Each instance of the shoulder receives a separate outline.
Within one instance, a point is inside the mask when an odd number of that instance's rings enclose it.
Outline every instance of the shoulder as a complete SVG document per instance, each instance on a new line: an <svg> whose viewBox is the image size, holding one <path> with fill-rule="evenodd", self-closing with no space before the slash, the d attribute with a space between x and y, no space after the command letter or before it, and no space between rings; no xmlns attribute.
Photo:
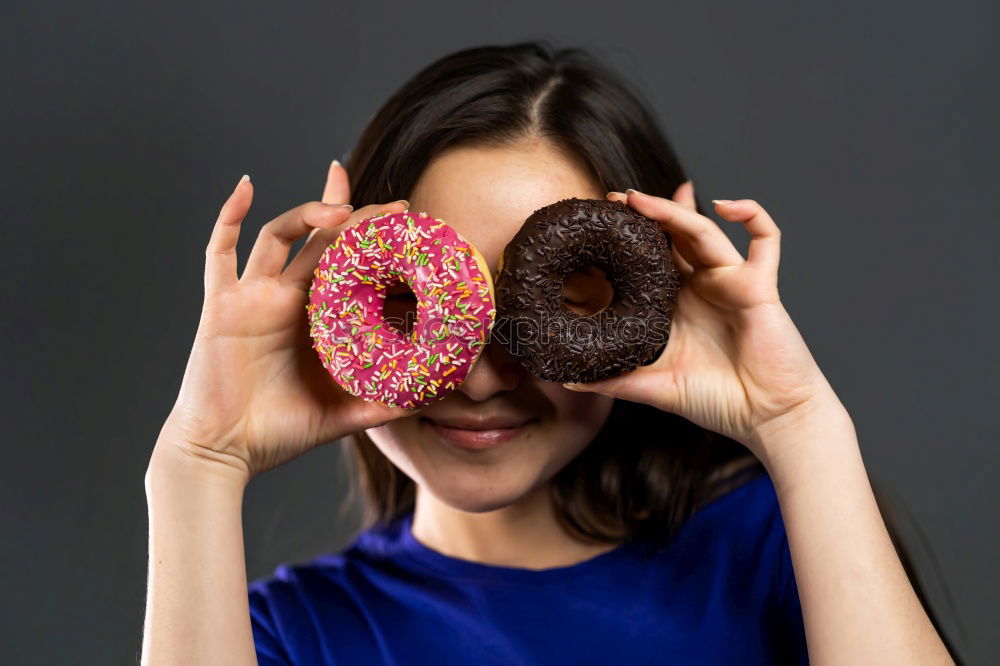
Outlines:
<svg viewBox="0 0 1000 666"><path fill-rule="evenodd" d="M271 575L253 580L248 586L251 608L276 614L315 616L318 608L324 613L351 614L358 615L365 599L377 594L386 583L399 577L403 571L398 558L404 525L400 519L387 524L378 524L364 527L339 551L324 553L302 562L279 564Z"/></svg>
<svg viewBox="0 0 1000 666"><path fill-rule="evenodd" d="M329 586L331 574L335 577L337 573L337 567L332 571L325 570L313 560L305 563L290 563L280 564L270 575L253 580L248 586L248 594L252 619L259 620L264 623L277 623L279 617L286 618L290 615L301 613L307 614L306 606L311 598L315 598L321 590Z"/></svg>
<svg viewBox="0 0 1000 666"><path fill-rule="evenodd" d="M678 532L672 546L675 557L681 558L685 565L697 569L708 566L728 572L737 585L751 584L755 587L754 594L762 594L774 600L786 597L793 592L794 583L787 537L776 491L770 478L764 471L750 475L703 504L691 515Z"/></svg>
<svg viewBox="0 0 1000 666"><path fill-rule="evenodd" d="M733 470L723 478L718 479L715 490L696 510L688 522L694 525L702 525L707 529L727 528L736 531L742 537L769 532L783 532L779 502L771 479L760 465L747 464Z"/></svg>
<svg viewBox="0 0 1000 666"><path fill-rule="evenodd" d="M247 586L252 606L265 607L271 610L297 608L308 602L327 598L346 586L352 574L352 564L348 556L350 548L338 553L318 556L302 563L285 563L278 565L272 574L254 580Z"/></svg>
<svg viewBox="0 0 1000 666"><path fill-rule="evenodd" d="M253 580L248 586L248 598L254 642L261 664L311 663L316 655L328 655L336 643L340 649L348 649L350 641L361 641L367 633L367 620L362 600L365 596L365 575L349 555L353 550L348 548L338 553L319 556L302 563L280 564L271 575Z"/></svg>
<svg viewBox="0 0 1000 666"><path fill-rule="evenodd" d="M804 624L788 539L776 490L769 476L763 472L718 497L700 510L703 529L714 530L718 543L717 564L723 564L730 573L728 583L732 589L748 598L760 600L762 610L774 642L776 659L782 663L808 663Z"/></svg>
<svg viewBox="0 0 1000 666"><path fill-rule="evenodd" d="M388 525L381 524L364 528L355 535L346 546L339 551L317 555L304 562L279 564L272 575L254 580L248 587L252 601L262 605L266 603L273 608L325 602L329 604L329 599L349 601L370 586L392 574L397 566L395 557L400 545L401 521L395 521Z"/></svg>

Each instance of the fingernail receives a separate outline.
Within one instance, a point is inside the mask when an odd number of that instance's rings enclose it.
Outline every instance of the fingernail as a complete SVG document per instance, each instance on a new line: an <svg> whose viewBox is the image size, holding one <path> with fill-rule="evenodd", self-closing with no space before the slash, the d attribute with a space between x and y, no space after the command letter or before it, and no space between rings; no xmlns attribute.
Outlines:
<svg viewBox="0 0 1000 666"><path fill-rule="evenodd" d="M636 190L632 188L628 188L626 191L627 194L638 194L642 195L643 193Z"/></svg>
<svg viewBox="0 0 1000 666"><path fill-rule="evenodd" d="M331 163L330 167L336 166L340 166L341 164L339 160L338 159L334 159Z"/></svg>
<svg viewBox="0 0 1000 666"><path fill-rule="evenodd" d="M245 182L249 181L249 175L244 174L233 189L231 196L235 195L235 194L241 187Z"/></svg>
<svg viewBox="0 0 1000 666"><path fill-rule="evenodd" d="M572 382L562 384L566 388L570 390L577 391L581 390L580 388L581 384Z"/></svg>
<svg viewBox="0 0 1000 666"><path fill-rule="evenodd" d="M401 203L405 204L405 205L408 209L410 205L410 202L405 199L401 199L394 202L392 203Z"/></svg>
<svg viewBox="0 0 1000 666"><path fill-rule="evenodd" d="M353 205L344 203L326 203L323 205L333 208L345 208L351 211L354 209Z"/></svg>
<svg viewBox="0 0 1000 666"><path fill-rule="evenodd" d="M734 202L731 200L719 199L716 199L712 200L713 205L714 204L718 204L725 205L731 204Z"/></svg>
<svg viewBox="0 0 1000 666"><path fill-rule="evenodd" d="M611 197L609 196L616 195L625 196L625 194L621 192L615 191L611 191L606 194L606 197Z"/></svg>

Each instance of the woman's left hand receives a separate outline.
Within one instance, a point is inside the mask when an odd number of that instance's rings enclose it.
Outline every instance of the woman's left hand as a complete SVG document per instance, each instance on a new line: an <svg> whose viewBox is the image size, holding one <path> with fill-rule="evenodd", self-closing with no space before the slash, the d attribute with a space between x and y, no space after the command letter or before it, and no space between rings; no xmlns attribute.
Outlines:
<svg viewBox="0 0 1000 666"><path fill-rule="evenodd" d="M716 211L726 220L743 224L752 237L746 260L714 221L696 212L692 185L689 181L680 187L672 200L628 190L628 194L608 193L608 198L624 201L637 212L658 222L672 237L674 259L681 274L681 284L667 345L657 360L623 375L586 384L566 384L569 389L590 391L650 405L679 415L700 426L722 434L755 449L763 426L791 420L817 405L840 404L779 299L777 285L780 233L774 221L756 201L747 199L716 203Z"/></svg>

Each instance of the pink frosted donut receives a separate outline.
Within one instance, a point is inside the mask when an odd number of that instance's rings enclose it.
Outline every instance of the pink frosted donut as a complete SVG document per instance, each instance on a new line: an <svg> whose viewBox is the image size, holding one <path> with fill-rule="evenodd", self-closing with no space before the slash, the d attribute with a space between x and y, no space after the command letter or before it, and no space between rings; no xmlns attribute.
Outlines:
<svg viewBox="0 0 1000 666"><path fill-rule="evenodd" d="M314 273L307 309L313 346L330 375L347 393L387 405L410 408L430 403L460 385L485 345L496 314L492 280L484 258L472 245L441 220L422 212L375 215L347 228L324 252ZM417 299L416 321L410 336L386 323L383 309L387 288L405 281Z"/></svg>

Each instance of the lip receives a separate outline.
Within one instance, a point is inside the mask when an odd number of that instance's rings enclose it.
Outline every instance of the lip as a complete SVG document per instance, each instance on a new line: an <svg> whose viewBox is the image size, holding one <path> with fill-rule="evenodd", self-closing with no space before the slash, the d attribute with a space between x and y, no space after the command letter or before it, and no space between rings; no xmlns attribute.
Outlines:
<svg viewBox="0 0 1000 666"><path fill-rule="evenodd" d="M475 450L480 450L492 448L510 440L523 432L533 420L491 419L440 422L423 416L423 421L443 440L448 443L464 449Z"/></svg>

